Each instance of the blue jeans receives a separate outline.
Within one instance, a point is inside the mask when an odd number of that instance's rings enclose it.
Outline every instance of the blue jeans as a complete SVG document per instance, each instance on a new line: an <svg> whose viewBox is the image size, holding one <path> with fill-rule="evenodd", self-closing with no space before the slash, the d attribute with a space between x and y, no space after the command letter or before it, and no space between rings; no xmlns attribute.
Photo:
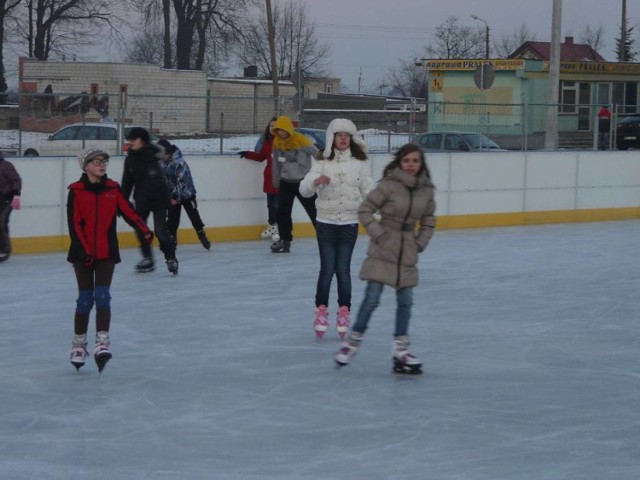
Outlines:
<svg viewBox="0 0 640 480"><path fill-rule="evenodd" d="M316 227L317 239L320 257L320 270L317 283L316 296L316 306L328 305L329 295L332 279L336 275L338 290L338 305L351 308L351 292L352 292L350 267L352 255L358 234L358 224L339 225L317 222Z"/></svg>
<svg viewBox="0 0 640 480"><path fill-rule="evenodd" d="M366 331L370 319L374 311L379 304L380 297L383 290L384 284L377 282L369 281L365 290L365 296L360 306L355 323L352 328L352 331L362 333ZM408 329L413 301L413 287L404 287L396 290L396 299L397 305L394 336L403 336L408 334Z"/></svg>

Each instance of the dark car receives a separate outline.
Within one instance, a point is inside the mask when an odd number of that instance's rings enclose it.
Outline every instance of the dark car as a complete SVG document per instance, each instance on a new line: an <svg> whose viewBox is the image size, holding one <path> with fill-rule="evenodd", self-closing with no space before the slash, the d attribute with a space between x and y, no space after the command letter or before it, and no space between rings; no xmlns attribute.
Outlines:
<svg viewBox="0 0 640 480"><path fill-rule="evenodd" d="M321 152L325 149L325 145L326 131L322 129L305 128L304 127L300 128L296 128L295 130L307 136L313 142L316 147ZM254 148L254 151L259 152L262 145L263 139L263 135L261 135L258 140Z"/></svg>
<svg viewBox="0 0 640 480"><path fill-rule="evenodd" d="M633 115L631 116L625 117L616 125L616 148L620 150L626 150L633 147L635 149L640 148L640 115Z"/></svg>
<svg viewBox="0 0 640 480"><path fill-rule="evenodd" d="M418 142L424 151L429 152L464 152L475 151L506 151L492 140L484 135L472 132L460 132L446 131L444 132L435 132L425 133L419 136Z"/></svg>

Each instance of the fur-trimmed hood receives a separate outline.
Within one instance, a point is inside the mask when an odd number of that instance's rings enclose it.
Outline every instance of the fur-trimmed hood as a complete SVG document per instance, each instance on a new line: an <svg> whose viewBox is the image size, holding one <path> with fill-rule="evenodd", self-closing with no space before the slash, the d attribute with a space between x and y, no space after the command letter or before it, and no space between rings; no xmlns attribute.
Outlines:
<svg viewBox="0 0 640 480"><path fill-rule="evenodd" d="M323 153L324 158L329 158L332 152L334 137L336 133L344 132L350 134L352 141L356 144L366 153L367 149L367 146L363 139L358 132L354 123L348 119L338 118L331 121L328 126L326 132L326 138L325 149Z"/></svg>

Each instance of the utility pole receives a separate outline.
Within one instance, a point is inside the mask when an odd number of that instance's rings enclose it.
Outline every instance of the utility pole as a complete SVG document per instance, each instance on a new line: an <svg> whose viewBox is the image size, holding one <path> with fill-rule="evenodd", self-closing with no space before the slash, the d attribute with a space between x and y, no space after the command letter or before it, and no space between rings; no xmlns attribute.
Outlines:
<svg viewBox="0 0 640 480"><path fill-rule="evenodd" d="M545 139L545 149L550 150L556 150L558 143L558 134L559 92L561 29L562 5L562 0L553 0L553 9L550 56L549 65L549 88L548 92L547 125Z"/></svg>
<svg viewBox="0 0 640 480"><path fill-rule="evenodd" d="M627 40L626 36L627 32L627 25L626 4L626 0L622 0L622 5L621 30L619 51L618 60L620 62L627 62Z"/></svg>
<svg viewBox="0 0 640 480"><path fill-rule="evenodd" d="M362 82L362 68L360 67L358 79L357 89L357 93L360 94L361 90Z"/></svg>
<svg viewBox="0 0 640 480"><path fill-rule="evenodd" d="M266 0L266 11L268 18L268 29L269 43L271 62L271 66L273 89L274 110L274 114L279 114L279 95L278 78L275 47L275 35L271 4L271 0Z"/></svg>

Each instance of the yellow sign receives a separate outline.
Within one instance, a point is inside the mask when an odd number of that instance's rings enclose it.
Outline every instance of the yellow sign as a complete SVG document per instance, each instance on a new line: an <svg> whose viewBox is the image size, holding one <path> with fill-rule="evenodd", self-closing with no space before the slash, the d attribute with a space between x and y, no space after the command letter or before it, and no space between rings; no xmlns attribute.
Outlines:
<svg viewBox="0 0 640 480"><path fill-rule="evenodd" d="M429 75L430 81L430 90L433 92L442 92L443 90L444 76L442 72L433 72Z"/></svg>
<svg viewBox="0 0 640 480"><path fill-rule="evenodd" d="M524 69L524 59L494 59L490 60L478 59L465 59L453 60L445 59L443 60L424 60L423 65L426 70L430 70L453 71L451 70L468 71L475 70L478 66L490 64L494 70L513 70Z"/></svg>
<svg viewBox="0 0 640 480"><path fill-rule="evenodd" d="M640 74L640 64L636 63L610 63L588 62L560 62L560 71L564 73L590 73L613 74L632 74L636 75ZM549 71L549 62L544 62L544 71Z"/></svg>

